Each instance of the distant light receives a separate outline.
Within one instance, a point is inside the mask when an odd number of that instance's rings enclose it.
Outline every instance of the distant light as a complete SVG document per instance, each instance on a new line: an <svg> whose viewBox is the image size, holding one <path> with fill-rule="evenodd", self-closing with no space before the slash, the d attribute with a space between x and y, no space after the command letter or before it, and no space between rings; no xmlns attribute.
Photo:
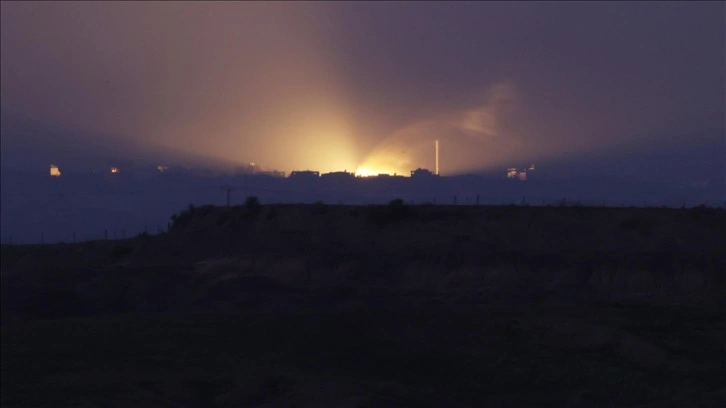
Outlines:
<svg viewBox="0 0 726 408"><path fill-rule="evenodd" d="M163 173L169 170L169 168L168 166L158 165L157 168L158 171Z"/></svg>
<svg viewBox="0 0 726 408"><path fill-rule="evenodd" d="M118 174L120 172L118 168L119 167L113 166L112 166L110 170L111 173L114 174Z"/></svg>
<svg viewBox="0 0 726 408"><path fill-rule="evenodd" d="M508 168L507 171L507 178L509 179L513 179L517 177L518 172L516 168Z"/></svg>
<svg viewBox="0 0 726 408"><path fill-rule="evenodd" d="M50 166L50 176L55 177L60 177L62 174L60 170L56 165L52 164Z"/></svg>
<svg viewBox="0 0 726 408"><path fill-rule="evenodd" d="M377 171L366 168L361 167L356 170L355 175L361 177L370 177L379 174L379 172Z"/></svg>
<svg viewBox="0 0 726 408"><path fill-rule="evenodd" d="M518 177L520 181L526 181L527 177L527 173L523 171L523 172L518 173Z"/></svg>

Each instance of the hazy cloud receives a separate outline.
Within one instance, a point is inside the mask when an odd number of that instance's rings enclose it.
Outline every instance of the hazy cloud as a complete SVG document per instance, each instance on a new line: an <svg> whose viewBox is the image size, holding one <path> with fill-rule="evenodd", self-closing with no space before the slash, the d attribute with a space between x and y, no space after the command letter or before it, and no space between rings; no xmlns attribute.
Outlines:
<svg viewBox="0 0 726 408"><path fill-rule="evenodd" d="M568 158L590 152L611 152L687 138L705 138L724 133L724 4L720 2L559 3L435 2L334 3L330 2L1 2L1 107L83 135L80 140L125 140L146 148L213 157L221 163L252 161L286 171L307 167L323 171L351 169L365 163L404 172L419 166L432 167L432 139L442 140L442 172L472 171L537 159ZM4 126L2 139L26 137ZM118 151L134 159L136 150Z"/></svg>

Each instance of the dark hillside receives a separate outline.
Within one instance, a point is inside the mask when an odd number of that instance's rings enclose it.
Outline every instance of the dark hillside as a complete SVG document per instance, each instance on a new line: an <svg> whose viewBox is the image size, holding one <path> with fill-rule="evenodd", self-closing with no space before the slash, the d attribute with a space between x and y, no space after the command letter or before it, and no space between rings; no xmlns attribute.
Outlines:
<svg viewBox="0 0 726 408"><path fill-rule="evenodd" d="M250 202L243 206L189 208L173 217L168 233L125 240L38 246L2 246L2 250L3 406L69 405L84 402L89 406L247 406L684 406L697 401L712 407L724 400L724 301L726 297L726 211L717 209L642 209L638 208L409 206L397 201L386 206L266 205Z"/></svg>

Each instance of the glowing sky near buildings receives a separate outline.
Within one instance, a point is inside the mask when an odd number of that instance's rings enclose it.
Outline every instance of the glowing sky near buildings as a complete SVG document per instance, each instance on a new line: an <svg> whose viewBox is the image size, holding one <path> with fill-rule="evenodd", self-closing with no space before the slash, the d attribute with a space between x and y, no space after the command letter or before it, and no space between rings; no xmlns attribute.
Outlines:
<svg viewBox="0 0 726 408"><path fill-rule="evenodd" d="M237 166L256 161L264 168L288 171L300 169L406 174L417 167L434 168L433 140L441 140L441 174L498 169L601 152L625 152L633 148L719 136L724 133L724 4L719 2L563 3L425 2L340 3L335 2L2 2L1 44L2 114L38 120L99 145L121 142L145 151L166 151L173 155L194 155ZM63 152L42 135L28 135L3 123L3 162L44 167L53 160L65 169L82 163L61 163ZM130 159L139 153L129 147L112 149Z"/></svg>

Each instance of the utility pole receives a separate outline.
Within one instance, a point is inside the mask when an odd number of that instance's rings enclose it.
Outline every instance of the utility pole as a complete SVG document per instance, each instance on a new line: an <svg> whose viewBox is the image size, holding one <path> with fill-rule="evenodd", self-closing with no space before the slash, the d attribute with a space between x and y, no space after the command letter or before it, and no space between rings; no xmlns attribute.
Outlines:
<svg viewBox="0 0 726 408"><path fill-rule="evenodd" d="M230 200L231 192L235 189L233 186L229 185L225 185L221 186L222 191L225 191L226 193L226 204L228 208L230 205Z"/></svg>

